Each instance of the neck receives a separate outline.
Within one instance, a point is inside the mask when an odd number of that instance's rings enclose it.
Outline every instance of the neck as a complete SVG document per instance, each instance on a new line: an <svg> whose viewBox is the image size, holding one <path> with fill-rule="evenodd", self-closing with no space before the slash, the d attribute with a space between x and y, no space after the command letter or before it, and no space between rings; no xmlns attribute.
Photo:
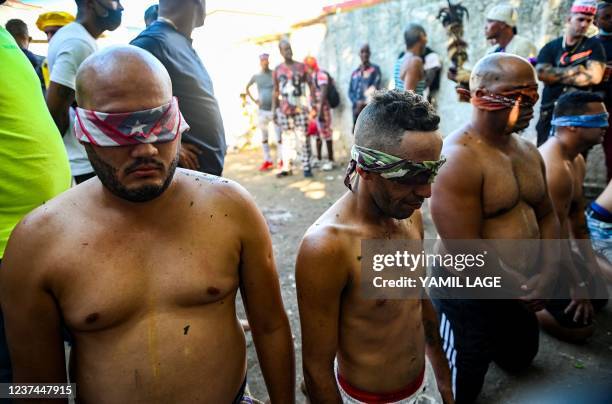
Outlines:
<svg viewBox="0 0 612 404"><path fill-rule="evenodd" d="M164 18L171 21L175 26L178 31L188 38L191 38L194 28L193 17L187 13L168 12L160 13L160 17Z"/></svg>
<svg viewBox="0 0 612 404"><path fill-rule="evenodd" d="M504 31L500 33L500 34L496 39L498 45L502 48L506 48L508 44L513 40L514 34L512 31Z"/></svg>
<svg viewBox="0 0 612 404"><path fill-rule="evenodd" d="M267 68L262 68L262 73L267 73L271 71L269 67L265 67Z"/></svg>
<svg viewBox="0 0 612 404"><path fill-rule="evenodd" d="M284 63L290 65L294 63L294 62L292 58L285 58Z"/></svg>
<svg viewBox="0 0 612 404"><path fill-rule="evenodd" d="M359 176L353 186L353 192L349 192L347 195L351 204L353 205L351 211L355 212L355 216L367 224L388 228L396 224L396 219L385 216L376 204L365 186L362 186L363 179Z"/></svg>
<svg viewBox="0 0 612 404"><path fill-rule="evenodd" d="M81 24L92 37L96 39L100 37L104 31L104 30L98 27L95 21L95 17L91 17L91 16L84 13L78 13L76 20L77 23Z"/></svg>
<svg viewBox="0 0 612 404"><path fill-rule="evenodd" d="M566 45L572 46L579 42L582 38L582 35L579 35L575 36L569 33L566 33L564 39L565 37L565 41Z"/></svg>
<svg viewBox="0 0 612 404"><path fill-rule="evenodd" d="M508 118L507 111L484 111L474 107L473 110L472 122L468 125L476 135L492 144L501 145L509 141L512 137L512 132L508 133L506 129Z"/></svg>
<svg viewBox="0 0 612 404"><path fill-rule="evenodd" d="M127 215L134 217L138 217L149 218L154 217L159 214L160 210L167 209L166 206L170 205L175 197L177 190L177 177L175 172L175 176L168 188L159 196L149 201L143 202L132 202L115 195L100 182L98 184L101 189L101 205L116 209Z"/></svg>
<svg viewBox="0 0 612 404"><path fill-rule="evenodd" d="M574 142L569 141L563 128L558 128L556 132L554 137L551 138L551 141L558 146L564 159L568 161L573 161L583 150ZM576 134L568 134L571 136Z"/></svg>
<svg viewBox="0 0 612 404"><path fill-rule="evenodd" d="M422 54L422 50L420 45L414 45L414 46L408 49L406 50L411 53L416 56L420 56Z"/></svg>
<svg viewBox="0 0 612 404"><path fill-rule="evenodd" d="M364 61L366 62L362 62L362 67L366 68L370 66L370 61Z"/></svg>

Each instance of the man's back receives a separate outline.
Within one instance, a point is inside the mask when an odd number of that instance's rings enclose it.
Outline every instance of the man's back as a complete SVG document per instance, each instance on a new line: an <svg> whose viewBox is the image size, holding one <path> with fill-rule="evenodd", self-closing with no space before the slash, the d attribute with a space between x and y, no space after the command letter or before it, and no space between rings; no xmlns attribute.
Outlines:
<svg viewBox="0 0 612 404"><path fill-rule="evenodd" d="M181 111L192 130L184 134L184 140L201 148L203 152L199 159L200 163L200 170L211 174L218 175L222 173L226 149L225 133L219 107L214 95L213 84L201 60L192 46L191 40L163 21L156 21L132 40L131 44L147 50L159 59L168 71L172 80L173 94L178 98Z"/></svg>

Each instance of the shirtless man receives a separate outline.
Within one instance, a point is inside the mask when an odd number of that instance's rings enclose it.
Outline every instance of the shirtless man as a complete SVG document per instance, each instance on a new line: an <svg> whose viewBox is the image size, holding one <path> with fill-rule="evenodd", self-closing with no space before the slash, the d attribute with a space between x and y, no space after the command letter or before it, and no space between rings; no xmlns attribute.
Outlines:
<svg viewBox="0 0 612 404"><path fill-rule="evenodd" d="M250 196L238 184L216 177L176 168L182 131L187 130L172 93L171 81L163 65L147 52L130 45L99 51L84 62L77 75L76 95L79 105L76 134L85 147L98 176L67 192L26 216L11 236L0 276L0 293L16 383L59 383L67 381L61 326L65 326L74 339L70 363L70 380L77 385L77 401L104 403L139 402L147 403L242 402L246 378L246 338L236 317L235 298L240 288L271 401L279 403L294 402L294 380L293 347L288 320L283 309L268 229Z"/></svg>
<svg viewBox="0 0 612 404"><path fill-rule="evenodd" d="M607 301L601 298L605 284L593 250L589 241L589 234L585 217L585 201L583 193L583 186L586 170L585 160L581 154L603 141L608 125L608 116L602 95L583 91L569 92L560 97L556 104L552 122L554 133L539 149L545 162L547 180L550 194L560 226L560 237L565 240L574 239L579 253L573 253L569 242L561 249L563 269L557 285L558 298L547 303L546 309L537 313L542 328L557 338L572 342L582 342L592 335L595 327L592 322L594 311L603 307Z"/></svg>
<svg viewBox="0 0 612 404"><path fill-rule="evenodd" d="M473 113L471 122L445 139L443 153L448 160L433 186L431 204L432 218L441 238L469 240L488 239L558 239L558 224L547 192L543 162L536 148L515 133L526 129L533 116L533 107L538 98L534 69L526 60L514 55L498 53L482 58L472 71L470 84ZM522 267L516 268L488 265L491 271L503 271L505 289L518 296L521 288L526 296L524 300L466 300L434 299L444 334L446 353L450 363L455 398L458 403L473 402L479 394L490 362L494 361L503 368L516 371L528 366L538 351L538 323L534 312L543 307L543 302L533 298L542 294L549 278L548 270L540 277L529 274L535 268L551 268L552 251L537 249L539 243L532 243L521 255ZM517 262L513 258L517 251L507 251L489 251L488 263L498 263L491 256L496 253L502 262Z"/></svg>
<svg viewBox="0 0 612 404"><path fill-rule="evenodd" d="M417 24L411 23L406 28L404 32L404 39L406 51L396 62L394 70L395 88L398 90L408 90L413 91L422 96L427 86L424 68L424 62L422 56L425 50L427 43L427 35L423 27Z"/></svg>
<svg viewBox="0 0 612 404"><path fill-rule="evenodd" d="M400 239L423 240L423 228L420 206L431 194L431 181L438 169L442 142L438 129L439 118L425 99L403 91L377 92L373 100L361 113L357 121L350 170L345 183L352 189L322 215L306 233L299 250L296 269L297 288L303 343L303 366L306 389L311 403L408 402L421 398L425 385L423 378L426 353L434 368L439 389L445 403L453 402L450 387L450 374L441 348L436 316L431 302L418 293L411 300L364 300L360 286L361 241L368 239ZM398 170L397 162L409 159L400 167L409 170L403 177L387 179ZM429 162L433 168L423 170L423 161ZM376 167L376 162L385 165L396 163L393 167Z"/></svg>

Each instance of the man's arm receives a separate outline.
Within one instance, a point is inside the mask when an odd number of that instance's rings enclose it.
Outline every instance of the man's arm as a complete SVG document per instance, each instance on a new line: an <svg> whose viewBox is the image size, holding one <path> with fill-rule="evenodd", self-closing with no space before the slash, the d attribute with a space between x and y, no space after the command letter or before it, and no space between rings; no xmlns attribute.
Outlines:
<svg viewBox="0 0 612 404"><path fill-rule="evenodd" d="M56 125L60 133L64 136L68 130L70 122L69 115L69 110L75 100L75 91L72 89L61 84L51 81L47 90L46 100L47 106Z"/></svg>
<svg viewBox="0 0 612 404"><path fill-rule="evenodd" d="M276 271L270 235L264 218L246 191L240 190L243 199L238 216L241 229L243 229L240 271L240 289L263 376L265 380L271 403L289 403L295 401L295 371L293 342L289 322L282 301L278 276Z"/></svg>
<svg viewBox="0 0 612 404"><path fill-rule="evenodd" d="M412 57L406 63L403 69L401 77L404 82L404 90L409 91L409 90L414 91L416 90L418 82L422 80L424 75L423 68L423 62L421 58L417 57Z"/></svg>
<svg viewBox="0 0 612 404"><path fill-rule="evenodd" d="M44 270L45 262L41 257L48 249L44 242L38 242L41 230L38 222L29 217L16 227L11 236L5 253L0 272L0 300L4 317L6 334L12 365L14 383L67 383L65 356L61 325L61 315ZM40 400L24 401L38 403Z"/></svg>
<svg viewBox="0 0 612 404"><path fill-rule="evenodd" d="M299 249L296 266L297 293L302 335L302 354L304 378L310 403L343 403L336 383L334 371L334 362L338 346L341 294L348 280L347 263L343 261L342 246L338 240L324 230L318 228L317 231L305 237Z"/></svg>
<svg viewBox="0 0 612 404"><path fill-rule="evenodd" d="M426 354L432 365L435 375L438 388L443 400L444 404L449 404L454 403L451 380L451 375L446 356L442 348L442 343L439 332L439 324L435 310L429 298L424 298L422 301L422 318L426 344Z"/></svg>
<svg viewBox="0 0 612 404"><path fill-rule="evenodd" d="M276 112L279 104L279 100L280 94L278 78L276 72L276 68L273 72L273 87L272 106L273 120L276 124L277 122L277 112Z"/></svg>
<svg viewBox="0 0 612 404"><path fill-rule="evenodd" d="M554 67L550 64L540 63L536 66L537 73L540 80L547 84L554 84L559 83L579 87L585 87L599 84L602 81L605 70L605 64L598 61L588 61L586 66L581 65L565 67Z"/></svg>
<svg viewBox="0 0 612 404"><path fill-rule="evenodd" d="M247 84L245 91L245 92L250 99L257 104L259 104L258 100L255 99L252 95L250 91L251 86L255 83L255 77L253 76Z"/></svg>

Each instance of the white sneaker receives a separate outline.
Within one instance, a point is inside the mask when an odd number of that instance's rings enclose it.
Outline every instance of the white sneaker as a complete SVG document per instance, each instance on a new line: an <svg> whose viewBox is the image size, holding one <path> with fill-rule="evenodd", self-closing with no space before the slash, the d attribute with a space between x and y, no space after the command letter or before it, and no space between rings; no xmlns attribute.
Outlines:
<svg viewBox="0 0 612 404"><path fill-rule="evenodd" d="M332 171L334 167L334 166L333 162L329 161L326 161L326 162L322 164L321 169L324 171Z"/></svg>
<svg viewBox="0 0 612 404"><path fill-rule="evenodd" d="M311 167L313 168L317 168L321 165L321 161L316 158L312 158L311 163Z"/></svg>

